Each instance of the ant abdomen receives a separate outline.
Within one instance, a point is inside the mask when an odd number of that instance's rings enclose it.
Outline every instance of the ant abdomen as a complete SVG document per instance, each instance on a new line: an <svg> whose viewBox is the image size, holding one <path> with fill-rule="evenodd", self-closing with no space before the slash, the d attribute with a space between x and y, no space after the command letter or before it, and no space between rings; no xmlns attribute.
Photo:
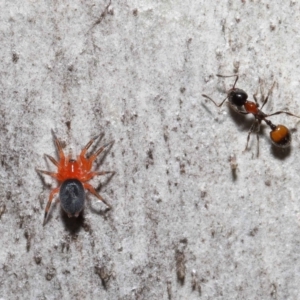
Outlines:
<svg viewBox="0 0 300 300"><path fill-rule="evenodd" d="M282 125L277 125L270 133L270 137L273 144L278 147L285 148L290 146L291 142L291 135L290 131L286 126Z"/></svg>

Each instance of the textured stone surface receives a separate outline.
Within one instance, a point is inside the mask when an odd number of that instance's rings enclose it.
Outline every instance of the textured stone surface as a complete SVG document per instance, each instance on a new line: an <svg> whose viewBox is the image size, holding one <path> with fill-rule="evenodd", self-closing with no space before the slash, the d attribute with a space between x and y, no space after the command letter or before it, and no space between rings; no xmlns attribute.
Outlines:
<svg viewBox="0 0 300 300"><path fill-rule="evenodd" d="M300 4L295 1L221 1L217 4L206 1L102 1L2 1L0 27L1 41L0 158L0 233L2 245L0 249L0 296L4 299L292 299L298 298L300 277L299 150L300 140L297 119L281 115L272 117L274 124L283 123L293 129L292 150L283 152L272 147L268 138L269 130L264 126L260 136L260 157L256 158L257 140L252 136L248 151L243 154L248 130L253 118L240 116L230 110L227 105L219 109L202 97L202 92L221 102L234 80L216 78L215 73L228 75L240 72L238 86L246 90L250 97L256 92L261 78L265 95L273 82L278 82L265 111L288 109L300 115L299 56L300 39L299 32ZM40 178L34 168L54 170L43 158L44 152L56 157L51 128L58 135L67 153L71 150L74 155L95 135L105 133L98 146L116 140L97 169L117 171L109 181L107 175L91 181L95 187L101 183L100 193L113 208L110 212L90 194L87 198L85 212L77 219L68 219L61 210L59 202L53 203L48 221L42 226L44 211L50 191L57 183L46 177ZM228 158L235 154L237 167L234 175L235 161Z"/></svg>

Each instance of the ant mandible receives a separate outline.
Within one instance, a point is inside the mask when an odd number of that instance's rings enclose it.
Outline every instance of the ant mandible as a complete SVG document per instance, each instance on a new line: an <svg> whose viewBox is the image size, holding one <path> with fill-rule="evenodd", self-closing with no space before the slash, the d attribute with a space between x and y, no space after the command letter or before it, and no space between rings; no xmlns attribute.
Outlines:
<svg viewBox="0 0 300 300"><path fill-rule="evenodd" d="M289 147L291 142L291 135L290 131L286 126L282 125L274 125L270 120L266 119L271 116L280 114L284 113L288 115L300 118L300 117L286 111L278 111L274 113L270 114L265 114L262 110L267 102L275 83L273 85L269 91L267 96L264 100L261 109L259 109L259 105L257 100L256 95L253 95L255 102L247 100L249 95L243 90L235 87L239 77L238 75L234 75L226 76L217 74L216 76L224 78L232 77L236 77L235 81L232 88L228 90L226 98L218 105L213 99L203 93L202 96L208 99L214 103L217 107L221 107L228 98L230 106L237 112L241 114L253 114L255 118L254 124L253 122L248 133L246 146L245 151L247 150L250 137L251 133L256 132L257 136L257 140L259 143L259 133L261 122L263 121L271 128L270 137L272 142L275 146L283 148Z"/></svg>

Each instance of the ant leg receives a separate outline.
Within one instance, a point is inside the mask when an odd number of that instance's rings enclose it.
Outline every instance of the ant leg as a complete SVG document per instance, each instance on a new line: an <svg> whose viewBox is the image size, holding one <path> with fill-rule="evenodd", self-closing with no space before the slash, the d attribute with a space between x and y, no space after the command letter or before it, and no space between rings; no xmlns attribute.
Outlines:
<svg viewBox="0 0 300 300"><path fill-rule="evenodd" d="M239 78L239 75L224 75L216 74L217 77L225 78L236 77L235 81L233 85L232 89L234 89L237 82Z"/></svg>
<svg viewBox="0 0 300 300"><path fill-rule="evenodd" d="M213 99L208 96L204 94L202 94L202 96L208 99L214 103L216 107L221 107L228 98L228 94L227 97L219 104L217 104ZM227 76L218 74L215 75L218 77L226 78L231 77L236 77L235 81L233 85L232 90L235 89L235 86L239 78L239 76L237 75L231 75Z"/></svg>
<svg viewBox="0 0 300 300"><path fill-rule="evenodd" d="M221 107L222 106L224 102L228 99L228 96L226 96L226 98L219 104L216 103L213 99L208 96L204 94L202 94L203 97L208 99L214 103L216 105L214 106Z"/></svg>
<svg viewBox="0 0 300 300"><path fill-rule="evenodd" d="M250 113L249 112L240 110L234 105L233 105L229 102L230 107L236 112L240 114L246 115Z"/></svg>
<svg viewBox="0 0 300 300"><path fill-rule="evenodd" d="M36 169L37 172L45 174L50 176L58 180L58 173L51 172L38 169Z"/></svg>
<svg viewBox="0 0 300 300"><path fill-rule="evenodd" d="M248 133L247 139L246 146L244 150L244 152L247 150L249 141L250 140L250 136L253 131L254 125L256 123L253 123L250 128L250 129Z"/></svg>
<svg viewBox="0 0 300 300"><path fill-rule="evenodd" d="M86 189L100 200L103 202L111 209L111 205L108 204L96 191L90 184L86 183L83 184L83 185L85 189Z"/></svg>
<svg viewBox="0 0 300 300"><path fill-rule="evenodd" d="M60 187L56 187L58 188L53 189L50 194L49 199L46 206L45 211L43 225L44 226L46 222L49 210L54 196L56 194L59 192Z"/></svg>
<svg viewBox="0 0 300 300"><path fill-rule="evenodd" d="M254 95L253 93L253 97L257 107L259 107L258 100L257 99L258 89L258 87L256 91Z"/></svg>
<svg viewBox="0 0 300 300"><path fill-rule="evenodd" d="M264 106L267 102L269 97L271 94L276 83L277 82L274 82L271 88L270 88L266 98L265 99L262 105L261 110L262 110Z"/></svg>
<svg viewBox="0 0 300 300"><path fill-rule="evenodd" d="M258 138L259 125L257 120L255 120L251 126L249 131L248 134L247 139L246 146L244 150L244 152L247 150L249 141L250 140L250 136L254 131L254 130L257 125L257 131L256 129L257 136Z"/></svg>
<svg viewBox="0 0 300 300"><path fill-rule="evenodd" d="M253 97L255 101L257 107L259 107L259 104L257 98L259 87L260 89L261 101L263 103L262 107L263 106L266 104L263 102L267 101L268 96L269 98L269 92L267 97L265 100L264 97L263 82L263 81L260 77L259 79L259 86L256 91L254 95L253 93Z"/></svg>
<svg viewBox="0 0 300 300"><path fill-rule="evenodd" d="M259 107L259 105L258 101L256 97L256 94L254 94L253 97L255 101L256 106Z"/></svg>
<svg viewBox="0 0 300 300"><path fill-rule="evenodd" d="M114 171L104 171L100 172L92 172L88 173L86 177L84 177L83 181L88 181L94 177L96 176L100 176L108 174L113 174L116 172Z"/></svg>
<svg viewBox="0 0 300 300"><path fill-rule="evenodd" d="M257 157L259 157L259 134L261 121L258 121L257 124L255 132L256 132L257 142Z"/></svg>
<svg viewBox="0 0 300 300"><path fill-rule="evenodd" d="M256 132L257 142L257 157L259 157L259 131Z"/></svg>
<svg viewBox="0 0 300 300"><path fill-rule="evenodd" d="M280 114L284 113L288 115L293 116L297 118L300 118L300 117L289 112L285 111L278 111L276 112L268 115L265 117L270 117L271 116Z"/></svg>

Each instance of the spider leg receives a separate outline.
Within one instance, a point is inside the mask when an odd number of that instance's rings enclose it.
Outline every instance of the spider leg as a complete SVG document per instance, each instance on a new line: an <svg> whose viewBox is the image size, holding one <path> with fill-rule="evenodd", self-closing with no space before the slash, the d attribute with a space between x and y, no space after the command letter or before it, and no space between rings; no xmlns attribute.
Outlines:
<svg viewBox="0 0 300 300"><path fill-rule="evenodd" d="M44 154L46 158L48 158L54 165L58 167L59 165L59 164L52 156L45 154Z"/></svg>
<svg viewBox="0 0 300 300"><path fill-rule="evenodd" d="M59 157L59 162L64 164L65 160L65 156L60 142L58 139L58 138L55 137L55 144L58 151Z"/></svg>
<svg viewBox="0 0 300 300"><path fill-rule="evenodd" d="M86 181L88 181L93 178L93 177L98 176L109 174L113 174L116 172L112 171L104 171L100 172L92 172L88 173L86 177L83 179Z"/></svg>
<svg viewBox="0 0 300 300"><path fill-rule="evenodd" d="M84 162L87 160L85 156L88 150L95 140L100 136L101 136L101 134L91 139L82 150L79 156L81 161ZM102 135L103 137L103 134Z"/></svg>
<svg viewBox="0 0 300 300"><path fill-rule="evenodd" d="M38 169L36 169L37 172L45 174L50 176L58 180L58 173L46 171Z"/></svg>
<svg viewBox="0 0 300 300"><path fill-rule="evenodd" d="M96 138L94 138L90 140L87 144L82 150L80 154L80 157L83 158L84 158L87 151L93 143L94 142Z"/></svg>
<svg viewBox="0 0 300 300"><path fill-rule="evenodd" d="M111 205L108 204L96 191L89 183L84 183L83 185L85 189L86 189L100 200L103 202L111 209Z"/></svg>
<svg viewBox="0 0 300 300"><path fill-rule="evenodd" d="M49 210L54 196L56 194L59 192L60 187L56 187L58 188L53 189L50 194L49 199L46 206L45 211L43 225L44 226L46 222Z"/></svg>
<svg viewBox="0 0 300 300"><path fill-rule="evenodd" d="M112 141L108 143L98 149L95 153L91 155L89 159L88 159L91 164L97 157L97 156L101 154L105 148L106 148L110 145L114 143L114 141Z"/></svg>

